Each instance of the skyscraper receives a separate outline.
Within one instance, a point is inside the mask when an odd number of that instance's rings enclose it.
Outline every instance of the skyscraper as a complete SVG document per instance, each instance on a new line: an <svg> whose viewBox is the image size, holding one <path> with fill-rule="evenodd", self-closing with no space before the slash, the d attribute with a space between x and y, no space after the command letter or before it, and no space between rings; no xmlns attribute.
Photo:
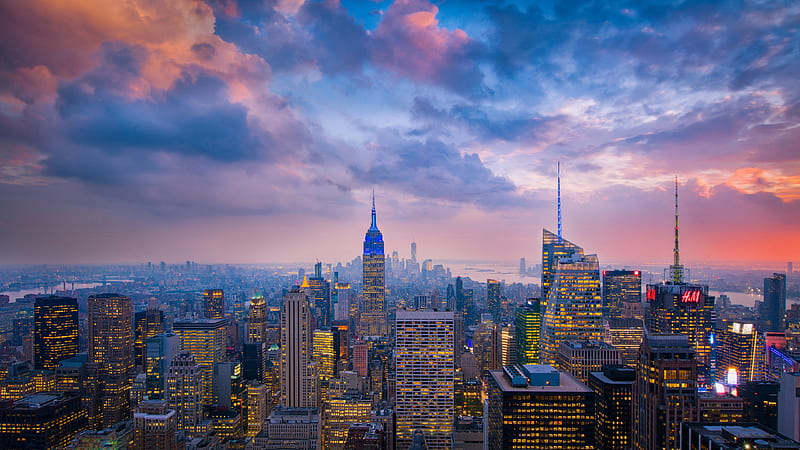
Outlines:
<svg viewBox="0 0 800 450"><path fill-rule="evenodd" d="M595 435L597 448L607 450L625 450L630 448L632 421L631 413L632 407L632 391L636 376L636 369L631 367L608 366L599 371L590 373L588 380L588 386L595 392Z"/></svg>
<svg viewBox="0 0 800 450"><path fill-rule="evenodd" d="M224 293L222 289L206 289L204 292L204 318L209 319L224 319Z"/></svg>
<svg viewBox="0 0 800 450"><path fill-rule="evenodd" d="M214 404L214 365L223 361L225 354L225 328L227 323L225 319L200 319L198 320L181 321L173 323L173 331L180 336L181 349L191 352L201 369L202 381L202 395L203 405L210 406Z"/></svg>
<svg viewBox="0 0 800 450"><path fill-rule="evenodd" d="M164 332L164 315L163 311L159 309L154 299L151 298L145 311L139 311L134 314L134 364L138 366L144 367L146 357L145 352L146 340L151 337Z"/></svg>
<svg viewBox="0 0 800 450"><path fill-rule="evenodd" d="M177 418L177 428L184 431L188 436L193 437L201 434L205 431L202 422L202 395L203 371L190 351L182 350L174 357L168 368L166 388L166 398L170 408L175 410Z"/></svg>
<svg viewBox="0 0 800 450"><path fill-rule="evenodd" d="M530 299L523 305L517 307L515 316L516 338L516 363L521 365L530 364L538 364L539 360L541 329L541 316L540 303L539 299Z"/></svg>
<svg viewBox="0 0 800 450"><path fill-rule="evenodd" d="M765 326L765 331L774 331L779 332L784 330L784 321L786 313L786 274L775 273L772 277L764 279L763 302L760 309L761 319Z"/></svg>
<svg viewBox="0 0 800 450"><path fill-rule="evenodd" d="M304 288L304 292L308 295L313 312L315 321L315 328L324 328L330 326L331 312L331 296L330 283L323 277L322 270L322 262L317 262L314 267L314 276L307 279L308 286Z"/></svg>
<svg viewBox="0 0 800 450"><path fill-rule="evenodd" d="M421 429L424 433L428 449L450 449L452 445L452 435L454 416L454 379L455 369L453 356L454 338L454 313L450 311L413 311L399 310L396 315L396 345L395 349L396 367L396 440L398 450L408 449L412 442L412 432Z"/></svg>
<svg viewBox="0 0 800 450"><path fill-rule="evenodd" d="M261 343L266 342L267 309L264 297L261 295L255 295L251 300L248 319L248 341Z"/></svg>
<svg viewBox="0 0 800 450"><path fill-rule="evenodd" d="M492 279L487 279L487 306L493 317L496 322L502 321L503 310L502 309L502 304L503 290L502 285L499 281Z"/></svg>
<svg viewBox="0 0 800 450"><path fill-rule="evenodd" d="M362 334L373 336L384 336L388 334L387 319L387 309L385 299L385 262L383 237L377 226L374 193L371 216L371 224L366 233L363 248L363 284L364 310L361 316L361 324Z"/></svg>
<svg viewBox="0 0 800 450"><path fill-rule="evenodd" d="M88 362L94 367L98 390L94 402L98 428L104 428L123 420L129 419L131 414L129 398L132 384L130 376L134 366L133 349L133 316L131 299L117 294L99 294L88 296L89 355Z"/></svg>
<svg viewBox="0 0 800 450"><path fill-rule="evenodd" d="M78 332L78 309L77 298L50 296L36 298L34 308L34 369L39 370L54 370L62 360L70 358L77 354L79 349Z"/></svg>
<svg viewBox="0 0 800 450"><path fill-rule="evenodd" d="M161 334L148 338L146 342L145 352L146 360L145 366L146 380L146 392L149 399L153 400L165 398L164 394L166 382L166 377L170 363L180 349L180 337L172 332Z"/></svg>
<svg viewBox="0 0 800 450"><path fill-rule="evenodd" d="M679 255L678 222L678 187L676 178L675 197L675 246L673 252L674 260L669 269L669 280L659 284L648 284L646 290L646 297L649 307L645 320L646 329L651 333L676 334L687 336L690 345L695 351L701 377L707 383L711 378L711 334L713 330L713 312L715 297L708 295L708 286L689 283L684 280L686 271L680 261Z"/></svg>
<svg viewBox="0 0 800 450"><path fill-rule="evenodd" d="M590 450L595 448L593 432L594 395L591 389L567 373L558 371L547 365L516 365L489 372L488 382L489 386L488 399L487 430L488 449L562 449Z"/></svg>
<svg viewBox="0 0 800 450"><path fill-rule="evenodd" d="M697 367L695 356L695 350L691 347L687 336L672 334L651 334L646 336L641 349L633 391L633 431L632 440L633 448L637 450L658 450L679 448L680 422L698 420Z"/></svg>
<svg viewBox="0 0 800 450"><path fill-rule="evenodd" d="M601 340L603 336L601 309L599 262L596 255L583 255L582 248L572 247L575 251L571 257L564 257L557 261L554 267L554 275L542 321L542 334L540 352L540 363L554 365L560 343L566 340Z"/></svg>
<svg viewBox="0 0 800 450"><path fill-rule="evenodd" d="M641 303L641 272L637 270L603 270L602 285L603 307L608 309L609 316L614 318L622 316L625 303Z"/></svg>
<svg viewBox="0 0 800 450"><path fill-rule="evenodd" d="M281 311L280 383L281 389L281 404L288 407L317 408L317 382L314 367L312 363L312 343L313 329L311 313L307 296L302 290L292 290L286 294Z"/></svg>
<svg viewBox="0 0 800 450"><path fill-rule="evenodd" d="M745 323L733 322L728 324L728 328L717 335L717 381L724 383L731 380L726 380L732 368L736 375L735 384L743 384L747 382L764 380L766 373L766 345L763 333L758 332L752 323Z"/></svg>

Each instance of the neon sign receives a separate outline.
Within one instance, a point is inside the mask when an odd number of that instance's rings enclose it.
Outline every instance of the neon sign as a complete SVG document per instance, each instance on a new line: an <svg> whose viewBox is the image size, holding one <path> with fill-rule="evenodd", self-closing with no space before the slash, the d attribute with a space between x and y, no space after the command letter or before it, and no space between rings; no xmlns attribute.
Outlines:
<svg viewBox="0 0 800 450"><path fill-rule="evenodd" d="M647 289L646 295L646 299L649 301L653 301L656 300L656 296L657 292L656 289L654 289L650 288L652 289Z"/></svg>
<svg viewBox="0 0 800 450"><path fill-rule="evenodd" d="M688 290L683 293L681 300L682 303L699 303L701 291L699 290Z"/></svg>

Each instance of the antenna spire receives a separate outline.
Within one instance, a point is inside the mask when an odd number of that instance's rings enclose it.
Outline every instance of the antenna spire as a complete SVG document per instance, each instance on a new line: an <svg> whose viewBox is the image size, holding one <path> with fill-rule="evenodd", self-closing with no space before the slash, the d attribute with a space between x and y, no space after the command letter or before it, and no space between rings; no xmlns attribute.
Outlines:
<svg viewBox="0 0 800 450"><path fill-rule="evenodd" d="M557 161L557 232L559 240L562 238L562 221L561 198L561 180L560 161Z"/></svg>
<svg viewBox="0 0 800 450"><path fill-rule="evenodd" d="M377 229L376 218L375 196L375 192L373 187L372 194L372 200L371 221L371 229Z"/></svg>
<svg viewBox="0 0 800 450"><path fill-rule="evenodd" d="M676 284L683 282L683 267L680 263L679 250L679 230L678 197L678 179L675 175L675 226L674 230L675 234L675 241L673 253L674 258L673 265L669 268L672 276L672 282Z"/></svg>

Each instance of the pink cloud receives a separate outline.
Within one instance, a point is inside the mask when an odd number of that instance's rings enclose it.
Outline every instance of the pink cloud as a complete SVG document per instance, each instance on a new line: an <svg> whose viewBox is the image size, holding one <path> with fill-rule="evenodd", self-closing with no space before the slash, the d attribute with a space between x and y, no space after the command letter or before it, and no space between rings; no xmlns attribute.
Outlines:
<svg viewBox="0 0 800 450"><path fill-rule="evenodd" d="M413 80L443 85L460 90L467 88L460 83L468 82L480 84L482 77L471 61L467 61L466 54L473 42L462 29L450 30L440 27L437 19L438 9L435 5L421 0L397 0L386 12L380 24L373 35L376 44L373 50L372 60L378 65L390 71Z"/></svg>

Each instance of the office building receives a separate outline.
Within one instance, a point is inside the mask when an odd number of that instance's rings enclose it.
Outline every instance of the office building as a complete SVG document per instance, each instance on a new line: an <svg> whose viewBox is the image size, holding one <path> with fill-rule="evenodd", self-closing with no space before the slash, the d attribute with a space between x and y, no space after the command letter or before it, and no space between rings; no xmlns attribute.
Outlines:
<svg viewBox="0 0 800 450"><path fill-rule="evenodd" d="M170 332L153 336L147 339L145 352L146 356L145 372L146 376L145 389L147 397L152 400L163 399L166 385L166 378L169 366L173 358L180 350L180 336Z"/></svg>
<svg viewBox="0 0 800 450"><path fill-rule="evenodd" d="M336 373L337 352L338 348L335 344L336 333L331 330L318 330L313 330L313 358L317 371L317 375L320 383L327 383Z"/></svg>
<svg viewBox="0 0 800 450"><path fill-rule="evenodd" d="M30 449L65 448L74 435L88 427L87 415L82 405L79 393L75 392L60 393L56 392L40 392L15 401L7 401L0 404L0 441L4 448L15 449Z"/></svg>
<svg viewBox="0 0 800 450"><path fill-rule="evenodd" d="M261 432L263 425L268 416L268 399L267 401L268 390L265 385L250 381L247 386L247 424L246 435L249 437L255 437Z"/></svg>
<svg viewBox="0 0 800 450"><path fill-rule="evenodd" d="M786 305L786 274L776 273L772 277L764 279L763 300L760 310L760 314L761 320L764 324L764 331L772 331L777 332L784 331L785 327Z"/></svg>
<svg viewBox="0 0 800 450"><path fill-rule="evenodd" d="M454 417L454 382L455 368L453 356L454 336L454 313L450 311L415 311L399 310L396 314L396 344L395 348L396 368L396 443L399 450L407 449L411 444L413 430L421 430L425 433L428 450L452 448L452 433Z"/></svg>
<svg viewBox="0 0 800 450"><path fill-rule="evenodd" d="M641 304L642 298L642 293L641 272L637 270L604 270L602 273L602 302L603 308L608 312L608 317L623 317L626 303Z"/></svg>
<svg viewBox="0 0 800 450"><path fill-rule="evenodd" d="M237 361L225 361L214 364L214 405L216 409L235 409L239 410L243 409L246 401L246 386L241 374L241 363Z"/></svg>
<svg viewBox="0 0 800 450"><path fill-rule="evenodd" d="M368 336L384 336L389 333L387 322L387 308L385 298L385 261L383 236L376 224L376 213L374 195L373 200L370 227L366 233L363 248L363 287L364 307L360 320L360 334Z"/></svg>
<svg viewBox="0 0 800 450"><path fill-rule="evenodd" d="M349 428L350 424L368 422L370 418L370 414L372 407L372 399L367 395L354 391L349 391L330 399L325 406L323 425L323 448L334 450L340 450L345 448Z"/></svg>
<svg viewBox="0 0 800 450"><path fill-rule="evenodd" d="M778 432L796 441L800 441L800 395L800 372L785 372L781 374L780 383L780 388L778 396Z"/></svg>
<svg viewBox="0 0 800 450"><path fill-rule="evenodd" d="M680 450L770 450L774 449L789 450L800 450L800 444L760 424L746 422L733 424L729 423L699 422L687 422L682 424Z"/></svg>
<svg viewBox="0 0 800 450"><path fill-rule="evenodd" d="M51 296L36 298L34 306L34 370L54 370L61 361L75 356L79 351L78 329L78 309L77 298Z"/></svg>
<svg viewBox="0 0 800 450"><path fill-rule="evenodd" d="M744 421L758 423L770 429L774 430L778 430L778 398L780 387L780 383L771 381L756 381L742 384L737 388L738 395L744 402Z"/></svg>
<svg viewBox="0 0 800 450"><path fill-rule="evenodd" d="M242 364L242 374L244 380L253 380L260 383L264 381L267 368L267 361L266 356L267 348L265 343L261 342L248 342L243 345Z"/></svg>
<svg viewBox="0 0 800 450"><path fill-rule="evenodd" d="M694 348L690 345L688 336L683 335L651 334L646 336L641 348L640 357L637 367L637 375L633 391L633 431L632 440L633 448L637 450L650 450L673 449L678 447L681 422L698 420L697 400L697 367Z"/></svg>
<svg viewBox="0 0 800 450"><path fill-rule="evenodd" d="M320 441L321 428L319 410L315 408L304 408L280 406L276 406L272 410L265 424L265 428L253 440L252 449L285 449L308 450L317 450L321 448Z"/></svg>
<svg viewBox="0 0 800 450"><path fill-rule="evenodd" d="M266 335L267 313L267 308L264 297L261 295L256 295L251 300L249 308L248 323L248 341L263 343L268 342Z"/></svg>
<svg viewBox="0 0 800 450"><path fill-rule="evenodd" d="M131 413L130 405L131 375L134 367L133 346L133 315L131 298L115 294L98 294L89 296L88 302L89 353L88 362L92 367L91 383L95 386L90 416L94 426L98 429L104 428L121 421L130 419Z"/></svg>
<svg viewBox="0 0 800 450"><path fill-rule="evenodd" d="M488 448L497 449L594 449L594 395L591 389L567 373L559 371L548 365L517 365L489 371L487 430Z"/></svg>
<svg viewBox="0 0 800 450"><path fill-rule="evenodd" d="M734 395L723 392L720 393L709 391L699 393L698 402L698 421L703 422L741 423L743 419L743 411L744 403L743 399Z"/></svg>
<svg viewBox="0 0 800 450"><path fill-rule="evenodd" d="M728 324L727 329L717 333L717 381L722 383L731 384L729 377L735 372L736 384L741 384L752 381L759 381L765 379L766 366L766 346L763 333L758 332L753 324L734 322Z"/></svg>
<svg viewBox="0 0 800 450"><path fill-rule="evenodd" d="M203 308L204 318L215 320L225 318L225 314L224 293L222 289L205 289L203 297Z"/></svg>
<svg viewBox="0 0 800 450"><path fill-rule="evenodd" d="M589 373L601 371L604 366L612 365L616 366L621 364L620 354L619 350L604 342L600 341L565 341L560 344L557 356L557 369L567 372L574 376L583 383L587 383Z"/></svg>
<svg viewBox="0 0 800 450"><path fill-rule="evenodd" d="M322 273L322 262L317 262L314 267L314 276L307 279L306 285L303 289L309 299L315 321L314 328L323 328L330 327L332 314L331 301L331 293L330 284L324 277Z"/></svg>
<svg viewBox="0 0 800 450"><path fill-rule="evenodd" d="M523 305L517 307L515 315L516 339L516 363L521 365L532 364L538 364L539 360L541 329L541 305L539 299L530 299Z"/></svg>
<svg viewBox="0 0 800 450"><path fill-rule="evenodd" d="M511 365L516 364L516 357L517 353L516 346L516 332L514 324L504 324L502 325L495 325L497 336L496 342L497 346L496 352L499 365Z"/></svg>
<svg viewBox="0 0 800 450"><path fill-rule="evenodd" d="M631 438L632 418L631 414L633 385L636 378L636 371L635 367L615 366L606 366L600 371L589 373L588 384L595 394L595 414L594 429L597 448L607 450L625 450L631 447Z"/></svg>
<svg viewBox="0 0 800 450"><path fill-rule="evenodd" d="M150 299L149 303L145 311L139 311L134 314L134 364L139 367L144 368L146 361L146 342L148 338L164 332L164 315L163 311L159 309L154 300Z"/></svg>
<svg viewBox="0 0 800 450"><path fill-rule="evenodd" d="M501 321L503 317L504 313L502 306L503 300L503 287L500 281L492 279L487 279L486 288L487 286L487 306L489 311L497 321Z"/></svg>
<svg viewBox="0 0 800 450"><path fill-rule="evenodd" d="M605 333L605 342L613 346L619 350L622 364L633 366L637 365L639 349L641 345L644 334L644 325L642 319L632 318L611 318L604 321Z"/></svg>
<svg viewBox="0 0 800 450"><path fill-rule="evenodd" d="M647 299L649 306L646 321L646 326L649 332L663 334L679 334L687 337L690 345L694 349L702 381L710 382L711 352L711 335L713 331L713 313L715 298L708 295L708 286L698 284L666 282L661 284L647 285Z"/></svg>
<svg viewBox="0 0 800 450"><path fill-rule="evenodd" d="M571 257L562 258L555 263L554 274L542 320L542 333L540 352L540 362L552 365L556 363L557 352L561 342L568 340L591 341L603 340L599 263L596 255L582 255L582 251L576 253Z"/></svg>
<svg viewBox="0 0 800 450"><path fill-rule="evenodd" d="M176 321L173 325L173 331L180 337L181 349L190 352L201 369L202 387L202 399L204 406L210 406L214 404L214 365L223 361L225 354L225 328L227 324L226 319L199 319L186 321Z"/></svg>
<svg viewBox="0 0 800 450"><path fill-rule="evenodd" d="M582 248L553 233L546 229L543 229L542 258L542 266L541 285L542 295L541 299L543 303L542 309L545 309L550 296L550 291L555 280L556 274L556 269L559 261L564 258L570 259L574 256L582 257L585 254Z"/></svg>
<svg viewBox="0 0 800 450"><path fill-rule="evenodd" d="M203 370L197 362L191 352L183 350L174 357L168 368L166 390L165 396L170 408L176 411L177 428L184 431L187 436L193 437L203 434L204 429L203 418Z"/></svg>
<svg viewBox="0 0 800 450"><path fill-rule="evenodd" d="M317 384L315 368L312 362L312 333L313 327L311 313L307 296L303 291L293 290L285 295L281 313L280 383L281 389L281 405L289 407L312 408L317 406Z"/></svg>
<svg viewBox="0 0 800 450"><path fill-rule="evenodd" d="M679 253L678 200L678 183L675 179L675 216L673 262L669 269L669 280L659 284L648 284L646 289L647 313L645 320L646 329L651 333L666 334L679 334L687 337L690 346L695 352L701 382L708 384L712 381L711 338L713 324L715 297L708 295L708 286L685 282L686 270L680 262Z"/></svg>
<svg viewBox="0 0 800 450"><path fill-rule="evenodd" d="M142 400L133 415L134 427L134 450L176 450L180 448L177 438L177 418L175 410L169 408L166 400Z"/></svg>

